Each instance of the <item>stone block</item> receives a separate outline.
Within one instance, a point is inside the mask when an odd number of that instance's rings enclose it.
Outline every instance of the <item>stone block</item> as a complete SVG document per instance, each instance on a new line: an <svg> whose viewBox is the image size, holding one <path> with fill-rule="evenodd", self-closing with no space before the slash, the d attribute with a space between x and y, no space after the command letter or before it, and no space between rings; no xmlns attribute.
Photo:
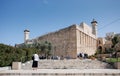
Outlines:
<svg viewBox="0 0 120 76"><path fill-rule="evenodd" d="M110 54L98 54L97 57L100 58L104 57L109 58L110 56Z"/></svg>
<svg viewBox="0 0 120 76"><path fill-rule="evenodd" d="M120 62L116 62L115 61L114 66L116 69L120 69Z"/></svg>
<svg viewBox="0 0 120 76"><path fill-rule="evenodd" d="M12 70L20 70L21 68L21 62L12 62Z"/></svg>

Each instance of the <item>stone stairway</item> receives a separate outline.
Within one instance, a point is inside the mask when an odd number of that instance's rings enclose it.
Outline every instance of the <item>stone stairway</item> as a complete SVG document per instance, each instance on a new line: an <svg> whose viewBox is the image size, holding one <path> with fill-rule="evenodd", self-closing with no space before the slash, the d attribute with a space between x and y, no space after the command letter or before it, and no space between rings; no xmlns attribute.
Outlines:
<svg viewBox="0 0 120 76"><path fill-rule="evenodd" d="M39 69L37 70L10 70L0 71L0 76L120 76L120 70L112 69Z"/></svg>
<svg viewBox="0 0 120 76"><path fill-rule="evenodd" d="M86 59L82 60L78 59L72 59L70 60L40 60L39 63L39 67L37 68L42 69L112 69L112 68L109 64L96 60ZM27 69L32 69L31 65L32 67L32 61L28 61L30 62L27 62L23 64L22 65L22 69L29 70Z"/></svg>
<svg viewBox="0 0 120 76"><path fill-rule="evenodd" d="M39 62L39 66L37 70L32 70L32 61L28 61L28 62L22 64L22 69L18 70L1 70L0 72L0 76L120 76L120 70L118 69L119 70L115 69L111 69L110 65L106 64L108 63L101 62L97 60L83 59L85 60L76 59L72 59L70 60L40 60Z"/></svg>

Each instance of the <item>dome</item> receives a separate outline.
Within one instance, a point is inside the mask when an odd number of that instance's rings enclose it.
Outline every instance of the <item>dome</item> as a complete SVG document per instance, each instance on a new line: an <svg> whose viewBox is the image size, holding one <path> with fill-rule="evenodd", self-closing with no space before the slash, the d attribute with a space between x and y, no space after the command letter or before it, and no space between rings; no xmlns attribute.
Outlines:
<svg viewBox="0 0 120 76"><path fill-rule="evenodd" d="M27 29L25 29L24 32L31 32Z"/></svg>
<svg viewBox="0 0 120 76"><path fill-rule="evenodd" d="M93 23L97 23L97 22L94 18L92 22L90 23L92 24Z"/></svg>

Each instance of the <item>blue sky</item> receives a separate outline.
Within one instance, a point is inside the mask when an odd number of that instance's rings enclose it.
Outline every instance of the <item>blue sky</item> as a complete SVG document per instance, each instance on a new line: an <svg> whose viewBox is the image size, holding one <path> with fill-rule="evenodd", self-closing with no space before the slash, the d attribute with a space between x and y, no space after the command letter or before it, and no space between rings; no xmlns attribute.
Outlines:
<svg viewBox="0 0 120 76"><path fill-rule="evenodd" d="M32 39L47 33L49 32L53 32L62 28L64 28L71 25L72 24L79 24L82 22L84 22L90 25L93 18L97 20L98 22L98 37L104 37L107 32L113 32L120 33L120 0L0 0L0 43L8 44L9 45L13 45L21 43L25 42L24 41L24 35L23 33L24 29L29 29L30 31L30 39Z"/></svg>

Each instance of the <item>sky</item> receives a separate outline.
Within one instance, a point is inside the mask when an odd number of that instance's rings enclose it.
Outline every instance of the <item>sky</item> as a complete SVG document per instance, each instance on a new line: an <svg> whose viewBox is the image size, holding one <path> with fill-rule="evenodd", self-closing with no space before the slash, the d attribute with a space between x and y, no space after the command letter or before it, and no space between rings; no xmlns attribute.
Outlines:
<svg viewBox="0 0 120 76"><path fill-rule="evenodd" d="M73 24L79 24L82 22L84 22L90 26L91 24L91 22L94 18L98 23L98 27L97 25L98 31L98 37L105 37L106 33L111 32L120 33L120 0L0 0L0 43L1 43L14 46L15 44L19 44L24 42L24 31L25 29L29 29L30 31L30 39L33 39L40 36L50 32L53 32L58 30L69 26Z"/></svg>

